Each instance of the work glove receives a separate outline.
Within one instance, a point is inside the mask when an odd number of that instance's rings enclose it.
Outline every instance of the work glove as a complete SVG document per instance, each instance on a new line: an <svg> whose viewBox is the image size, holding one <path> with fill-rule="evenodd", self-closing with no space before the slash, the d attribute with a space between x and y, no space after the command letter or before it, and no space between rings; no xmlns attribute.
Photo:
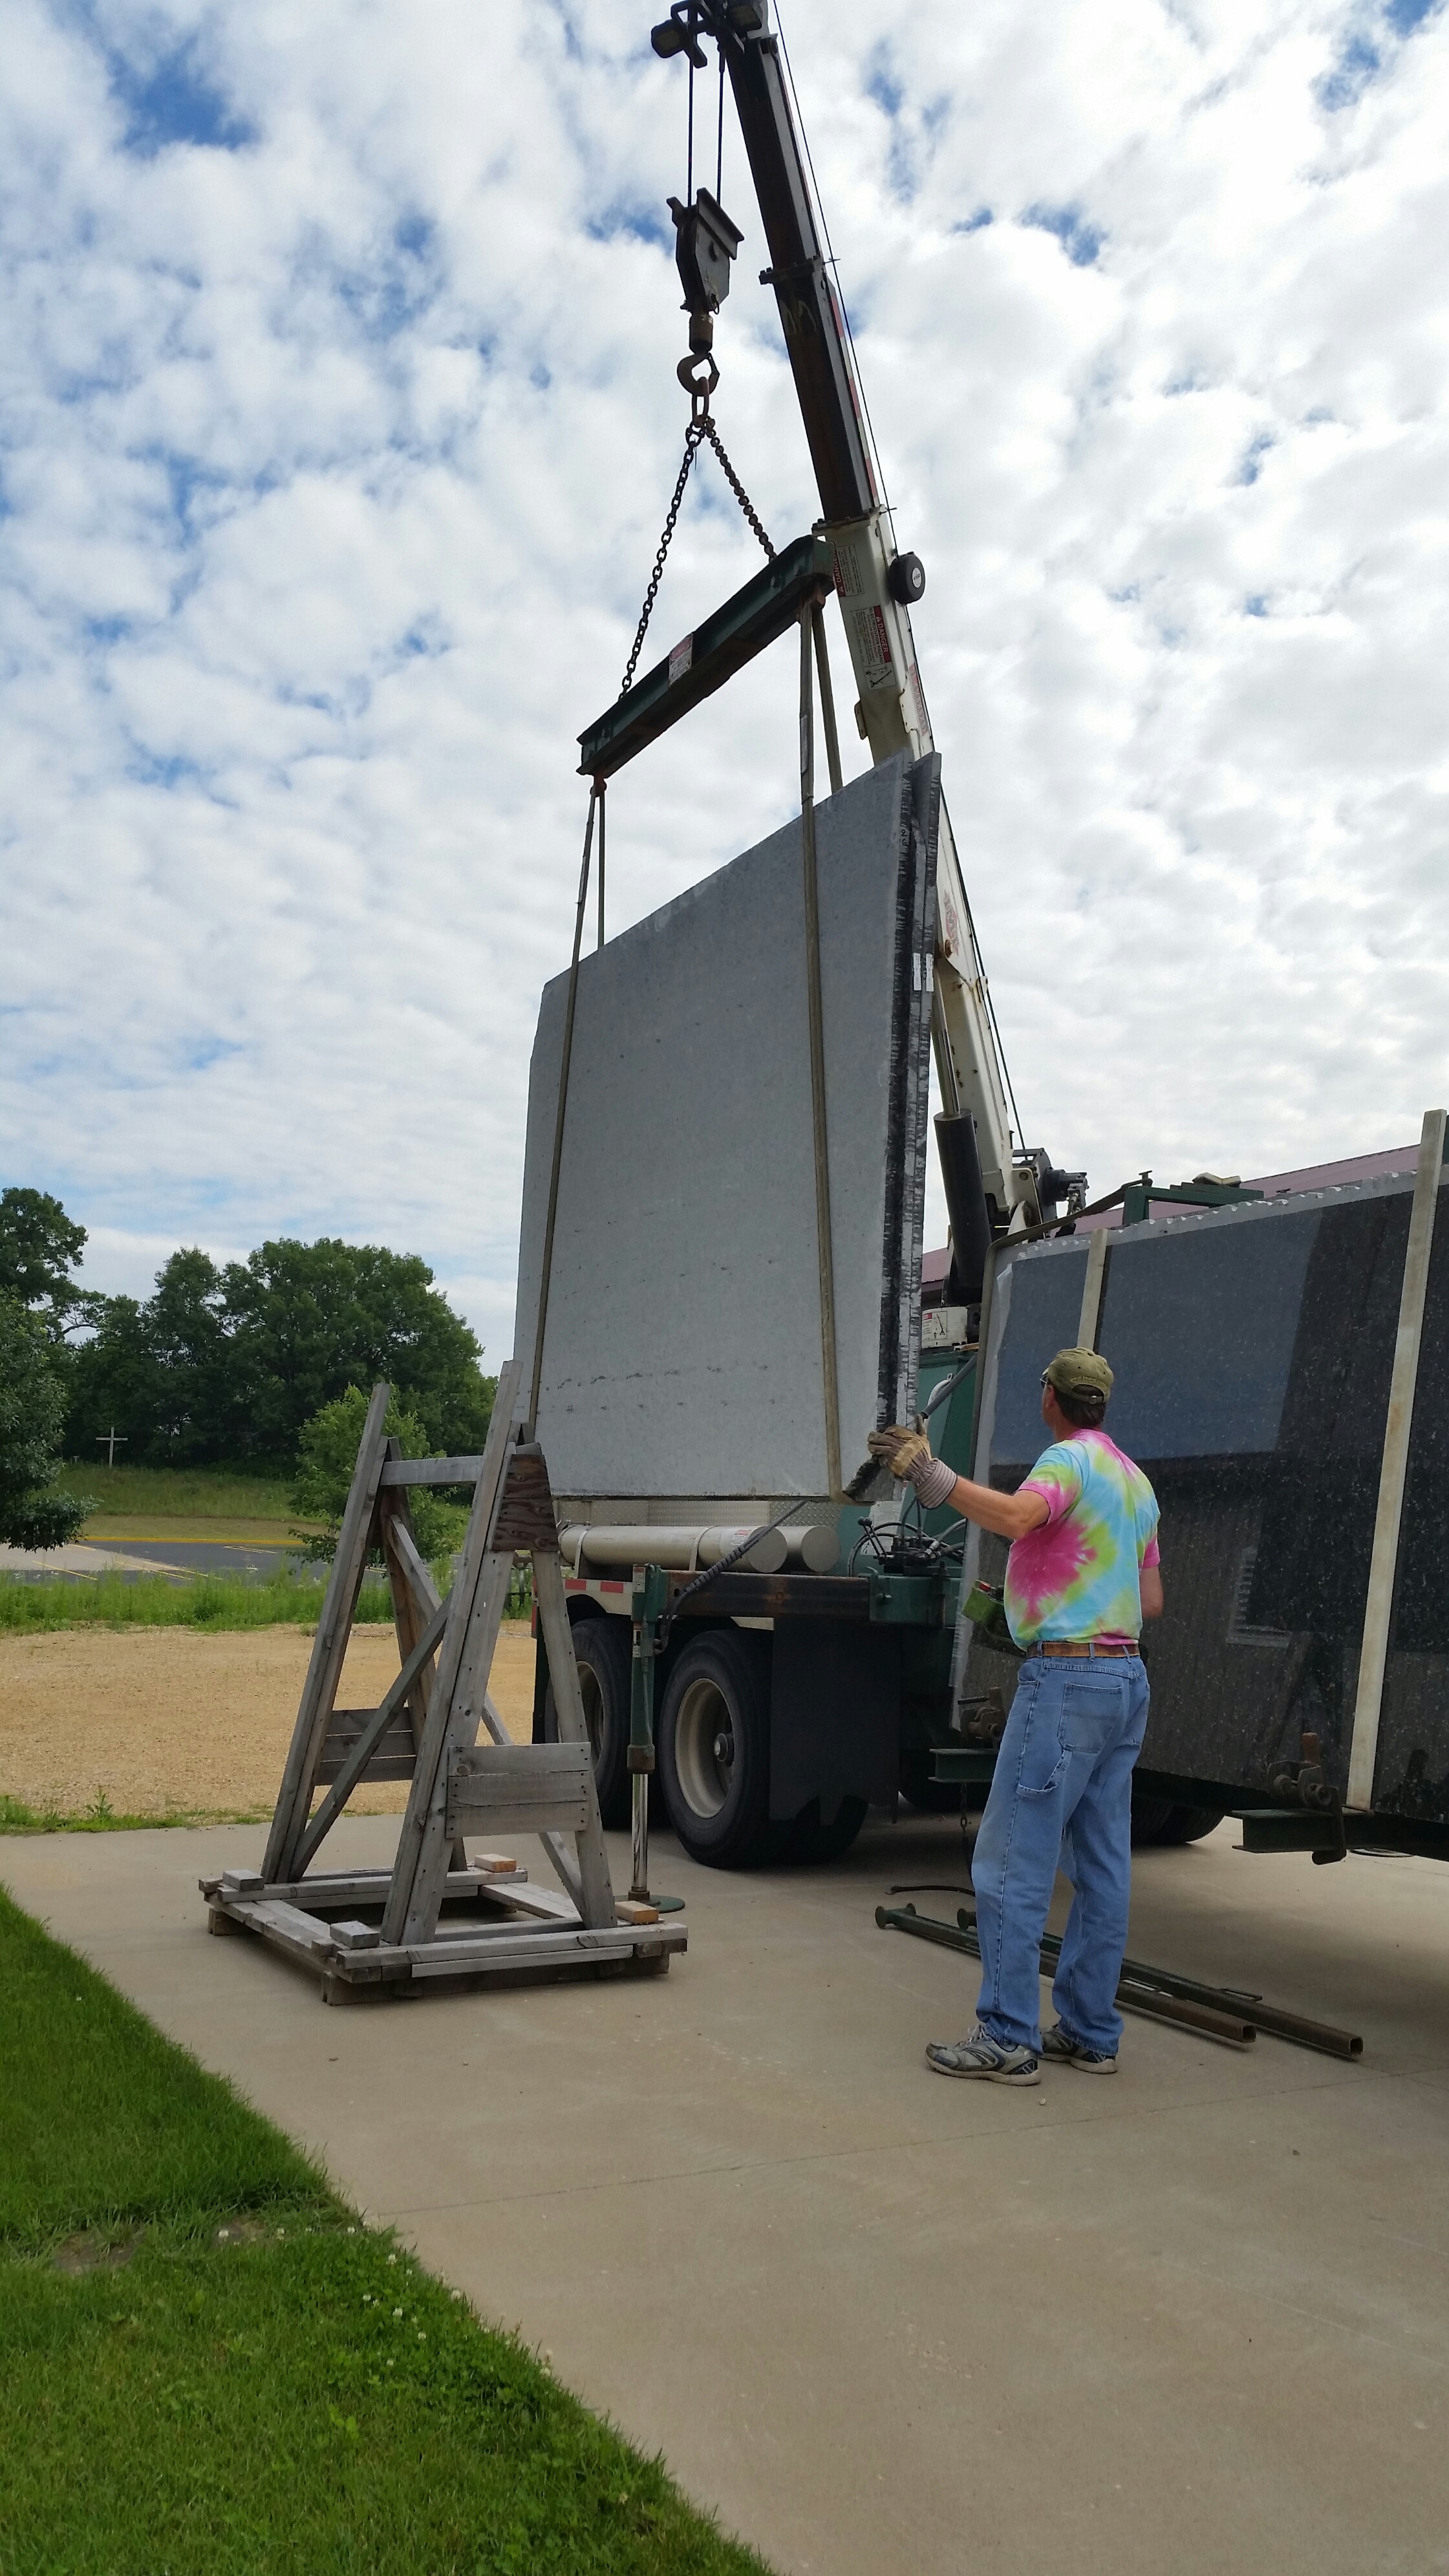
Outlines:
<svg viewBox="0 0 1449 2576"><path fill-rule="evenodd" d="M911 1482L927 1508L935 1508L947 1501L957 1482L955 1471L933 1456L926 1435L898 1424L869 1434L867 1446L871 1456L882 1462L898 1480Z"/></svg>

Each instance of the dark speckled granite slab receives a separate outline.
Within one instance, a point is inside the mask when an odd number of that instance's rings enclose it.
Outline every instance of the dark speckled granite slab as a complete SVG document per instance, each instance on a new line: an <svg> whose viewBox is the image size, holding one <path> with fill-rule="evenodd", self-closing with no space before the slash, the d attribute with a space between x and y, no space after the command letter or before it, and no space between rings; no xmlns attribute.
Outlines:
<svg viewBox="0 0 1449 2576"><path fill-rule="evenodd" d="M1153 1700L1144 1767L1261 1790L1274 1757L1297 1758L1304 1729L1320 1736L1329 1777L1345 1786L1412 1187L1407 1173L1252 1206L1122 1230L1109 1251L1098 1344L1118 1373L1107 1428L1150 1475L1159 1497L1167 1615L1144 1636ZM1374 1799L1377 1809L1438 1820L1449 1818L1449 1206L1440 1194L1414 1417ZM983 1402L992 1483L1013 1490L1046 1440L1038 1413L1040 1370L1055 1348L1076 1338L1087 1247L1078 1237L1019 1254L1001 1282ZM967 1687L1003 1679L1003 1663L973 1648ZM980 1570L999 1572L999 1542L984 1542Z"/></svg>

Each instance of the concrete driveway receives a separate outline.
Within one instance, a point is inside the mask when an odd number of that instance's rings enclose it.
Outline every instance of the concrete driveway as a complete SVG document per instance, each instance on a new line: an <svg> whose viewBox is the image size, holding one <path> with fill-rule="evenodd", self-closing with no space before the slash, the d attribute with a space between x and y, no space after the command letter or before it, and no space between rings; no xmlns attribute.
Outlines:
<svg viewBox="0 0 1449 2576"><path fill-rule="evenodd" d="M1133 1953L1362 2031L1364 2061L1348 2065L1262 2038L1245 2054L1134 2019L1115 2079L1052 2068L1034 2094L942 2082L920 2063L926 2037L958 2034L972 2018L974 1964L875 1928L872 1910L892 1881L964 1878L953 1823L873 1824L847 1862L821 1875L718 1878L656 1842L656 1883L688 1895L691 1950L665 1980L325 2011L313 1984L252 1943L207 1938L196 1877L258 1856L256 1828L0 1842L0 1872L18 1899L94 1960L156 2020L326 2158L340 2185L492 2315L551 2351L559 2374L792 2576L954 2576L975 2568L1044 2576L1272 2569L1279 2576L1449 2569L1449 1871L1426 1861L1247 1858L1229 1825L1198 1848L1139 1859ZM379 1818L339 1826L329 1865L387 1856L395 1827ZM951 1916L956 1897L920 1895L916 1904Z"/></svg>

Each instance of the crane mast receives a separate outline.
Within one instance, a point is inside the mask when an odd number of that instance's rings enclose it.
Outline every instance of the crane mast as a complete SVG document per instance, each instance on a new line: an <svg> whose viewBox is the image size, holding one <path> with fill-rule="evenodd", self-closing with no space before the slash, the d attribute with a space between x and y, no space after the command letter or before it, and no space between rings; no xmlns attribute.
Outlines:
<svg viewBox="0 0 1449 2576"><path fill-rule="evenodd" d="M850 343L827 257L768 0L677 0L669 18L652 31L656 54L685 55L696 69L707 65L701 36L714 40L729 78L771 260L760 279L774 290L821 501L820 533L832 548L836 588L857 689L856 722L876 764L904 751L915 758L933 751L933 735L912 635L909 603L925 590L919 558L897 552L876 475ZM980 1294L980 1270L990 1240L1014 1228L1038 1223L1079 1188L1085 1176L1058 1172L1043 1151L1025 1152L1011 1127L1007 1084L949 815L942 810L937 867L937 930L932 1018L933 1051L944 1112L938 1128L959 1296L968 1303ZM691 345L708 349L708 323L701 338Z"/></svg>

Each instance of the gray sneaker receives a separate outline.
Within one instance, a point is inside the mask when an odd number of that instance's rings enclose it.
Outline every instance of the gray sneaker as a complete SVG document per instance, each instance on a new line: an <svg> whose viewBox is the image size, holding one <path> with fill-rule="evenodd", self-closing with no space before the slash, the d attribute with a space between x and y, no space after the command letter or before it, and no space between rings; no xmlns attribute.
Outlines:
<svg viewBox="0 0 1449 2576"><path fill-rule="evenodd" d="M1068 2030L1059 2020L1054 2026L1043 2035L1042 2055L1055 2061L1071 2064L1084 2071L1107 2074L1117 2071L1117 2055L1095 2050Z"/></svg>
<svg viewBox="0 0 1449 2576"><path fill-rule="evenodd" d="M980 2079L1022 2086L1036 2086L1040 2080L1039 2058L1026 2047L1001 2041L978 2022L966 2039L954 2044L932 2043L926 2047L926 2061L933 2071L948 2076Z"/></svg>

